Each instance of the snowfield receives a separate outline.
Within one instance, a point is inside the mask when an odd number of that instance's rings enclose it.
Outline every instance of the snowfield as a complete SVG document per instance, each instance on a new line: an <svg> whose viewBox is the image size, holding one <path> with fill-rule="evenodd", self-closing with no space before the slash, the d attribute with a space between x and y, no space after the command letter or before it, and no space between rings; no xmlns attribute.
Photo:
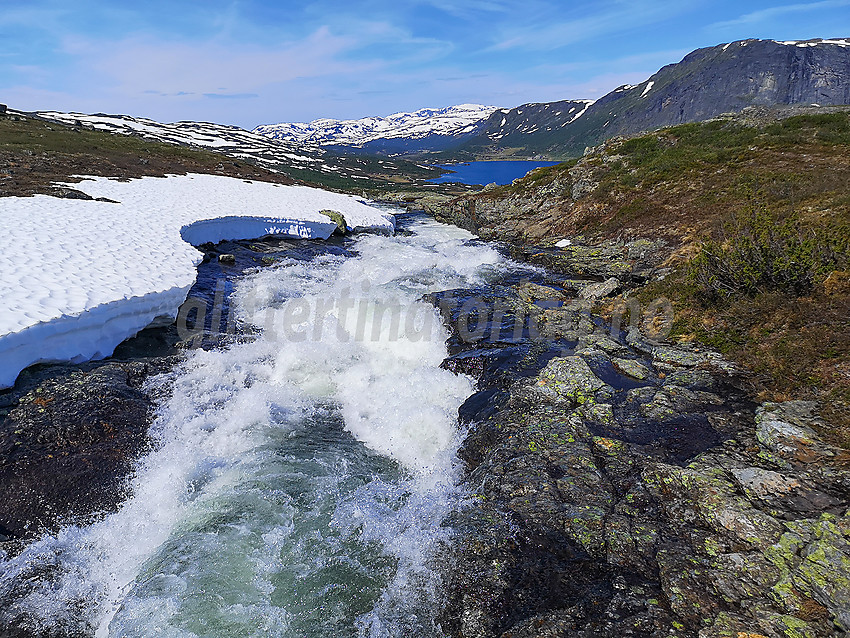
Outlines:
<svg viewBox="0 0 850 638"><path fill-rule="evenodd" d="M0 218L4 227L0 239L0 288L3 292L3 308L0 314L0 387L12 386L20 371L33 363L56 361L78 362L109 356L117 345L160 317L173 318L195 280L202 253L192 245L229 239L249 239L273 233L296 238L328 238L337 225L319 211L329 209L343 213L350 230L393 231L393 217L352 197L303 186L289 186L210 175L190 175L161 178L148 177L125 182L100 177L69 185L95 198L106 198L119 203L38 196L0 199Z"/></svg>
<svg viewBox="0 0 850 638"><path fill-rule="evenodd" d="M477 126L499 108L475 104L464 104L439 109L427 108L410 113L402 112L383 117L370 117L354 120L317 119L309 123L285 123L262 125L255 128L252 132L288 143L320 145L339 145L362 146L371 141L398 138L420 139L435 135L458 136L473 132Z"/></svg>

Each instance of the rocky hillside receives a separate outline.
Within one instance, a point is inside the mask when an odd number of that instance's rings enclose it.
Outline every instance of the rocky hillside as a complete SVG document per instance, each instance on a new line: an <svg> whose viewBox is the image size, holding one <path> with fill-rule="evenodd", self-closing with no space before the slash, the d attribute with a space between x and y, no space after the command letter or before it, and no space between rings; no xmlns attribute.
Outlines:
<svg viewBox="0 0 850 638"><path fill-rule="evenodd" d="M702 121L726 112L738 112L748 106L802 104L841 105L850 103L850 39L817 40L803 41L746 40L695 50L678 63L665 66L641 84L621 86L590 105L579 118L562 103L523 105L508 111L503 118L518 125L506 128L499 117L491 117L481 132L457 150L473 155L541 155L564 157L581 155L584 149L616 135L630 134L688 122ZM537 114L528 120L520 119L524 112ZM552 117L553 111L560 111L559 115Z"/></svg>
<svg viewBox="0 0 850 638"><path fill-rule="evenodd" d="M812 109L818 113L779 119L781 113L752 108L739 117L670 128L643 137L617 138L593 149L581 159L538 170L508 186L487 190L433 207L437 217L467 228L484 237L512 241L518 256L563 271L573 270L577 261L587 264L616 259L617 271L595 269L593 274L645 286L637 295L646 302L662 296L671 299L676 310L673 337L714 347L750 370L753 392L779 401L790 396L824 400L833 424L832 441L850 444L850 275L847 271L850 244L850 110ZM639 238L656 247L655 268L635 267Z"/></svg>
<svg viewBox="0 0 850 638"><path fill-rule="evenodd" d="M460 451L471 503L452 520L458 532L443 627L450 636L577 637L785 638L845 636L850 629L850 408L850 109L770 110L750 107L741 116L683 125L628 139L619 137L590 150L581 159L534 171L510 186L494 188L432 208L440 218L463 225L484 237L507 240L514 256L548 267L542 279L478 294L493 304L491 332L468 344L468 316L443 312L455 338L445 367L476 376L478 392L459 411L471 427ZM510 313L528 315L528 339L501 340Z"/></svg>

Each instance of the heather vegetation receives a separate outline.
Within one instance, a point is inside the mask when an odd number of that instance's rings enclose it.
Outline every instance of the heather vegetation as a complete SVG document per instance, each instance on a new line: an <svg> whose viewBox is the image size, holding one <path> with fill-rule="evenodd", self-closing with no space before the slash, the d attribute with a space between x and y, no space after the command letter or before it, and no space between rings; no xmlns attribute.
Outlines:
<svg viewBox="0 0 850 638"><path fill-rule="evenodd" d="M625 201L615 218L618 222L646 227L648 213L660 224L674 224L685 244L671 260L672 271L664 280L648 284L639 294L646 300L662 295L672 299L677 312L672 337L711 346L747 368L755 391L762 399L819 398L836 430L828 433L836 443L850 446L850 265L850 183L847 178L847 151L850 144L850 116L846 113L796 117L760 128L717 122L687 125L623 143L614 151L625 158L606 175L611 201ZM679 197L678 219L673 221L669 203Z"/></svg>
<svg viewBox="0 0 850 638"><path fill-rule="evenodd" d="M707 303L715 303L743 295L753 297L761 293L778 292L797 296L809 293L835 269L847 263L848 234L843 227L805 225L795 213L780 220L763 207L753 206L733 215L723 223L717 237L703 242L698 255L688 264L688 276L697 287L697 292Z"/></svg>
<svg viewBox="0 0 850 638"><path fill-rule="evenodd" d="M664 239L669 247L666 278L647 284L638 294L645 303L663 295L672 300L677 314L671 337L715 348L747 369L755 394L763 399L811 398L821 400L838 430L831 433L835 441L850 445L850 262L850 114L846 110L752 123L733 118L678 126L630 139L615 139L591 151L579 160L535 171L515 183L478 196L477 214L509 204L507 218L514 221L520 241L539 241L536 237L583 237L590 243L646 237Z"/></svg>

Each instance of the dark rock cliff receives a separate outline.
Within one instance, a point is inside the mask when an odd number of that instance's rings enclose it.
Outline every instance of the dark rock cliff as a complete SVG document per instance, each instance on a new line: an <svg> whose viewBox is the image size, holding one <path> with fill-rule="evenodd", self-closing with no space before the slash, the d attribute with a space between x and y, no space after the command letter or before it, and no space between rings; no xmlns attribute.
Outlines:
<svg viewBox="0 0 850 638"><path fill-rule="evenodd" d="M542 154L560 156L578 156L586 148L615 135L630 134L683 123L707 120L722 113L737 112L748 106L802 104L841 105L850 103L850 39L842 40L815 40L786 44L770 40L747 40L695 50L678 63L665 66L640 85L620 87L597 100L579 117L563 105L580 106L581 102L522 105L507 112L496 112L479 135L467 141L460 150L473 154Z"/></svg>

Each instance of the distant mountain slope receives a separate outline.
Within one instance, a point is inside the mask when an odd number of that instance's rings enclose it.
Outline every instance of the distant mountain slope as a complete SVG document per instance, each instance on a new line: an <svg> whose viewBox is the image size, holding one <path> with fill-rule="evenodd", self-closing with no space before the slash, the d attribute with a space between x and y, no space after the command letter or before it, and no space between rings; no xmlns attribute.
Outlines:
<svg viewBox="0 0 850 638"><path fill-rule="evenodd" d="M117 134L137 136L145 139L209 150L298 179L333 188L348 189L407 182L412 179L438 176L441 171L398 160L387 159L346 157L304 140L294 141L277 139L233 126L202 122L183 121L174 123L161 123L154 120L121 115L66 113L54 111L43 111L35 114L40 118Z"/></svg>
<svg viewBox="0 0 850 638"><path fill-rule="evenodd" d="M677 124L709 119L723 113L740 111L747 106L801 104L839 105L850 103L850 39L817 39L806 41L747 40L695 50L678 63L666 66L639 85L623 85L589 105L580 118L563 109L564 102L523 105L504 113L505 123L492 116L479 134L467 140L457 149L469 155L531 155L540 154L561 157L580 155L587 147L619 134L631 134Z"/></svg>
<svg viewBox="0 0 850 638"><path fill-rule="evenodd" d="M256 126L253 132L288 143L330 147L341 150L383 153L425 152L456 146L467 137L475 134L497 107L471 104L464 104L438 109L425 108L411 113L398 113L384 117L370 117L354 120L317 119L309 123L285 123Z"/></svg>
<svg viewBox="0 0 850 638"><path fill-rule="evenodd" d="M189 146L205 148L231 156L249 159L266 168L273 168L283 164L298 168L306 168L321 165L324 152L317 147L304 144L289 144L233 126L210 123L184 121L173 123L161 123L154 120L123 115L68 113L52 111L41 111L36 114L43 118L55 120L67 124L78 124L113 133L138 136L147 139Z"/></svg>
<svg viewBox="0 0 850 638"><path fill-rule="evenodd" d="M550 144L550 140L558 139L563 129L586 114L589 108L594 104L594 100L565 100L560 102L527 104L511 109L500 109L493 113L487 120L482 131L476 136L467 141L461 148L474 148L489 145L500 153L512 149L518 149L522 152L531 148L545 148Z"/></svg>

